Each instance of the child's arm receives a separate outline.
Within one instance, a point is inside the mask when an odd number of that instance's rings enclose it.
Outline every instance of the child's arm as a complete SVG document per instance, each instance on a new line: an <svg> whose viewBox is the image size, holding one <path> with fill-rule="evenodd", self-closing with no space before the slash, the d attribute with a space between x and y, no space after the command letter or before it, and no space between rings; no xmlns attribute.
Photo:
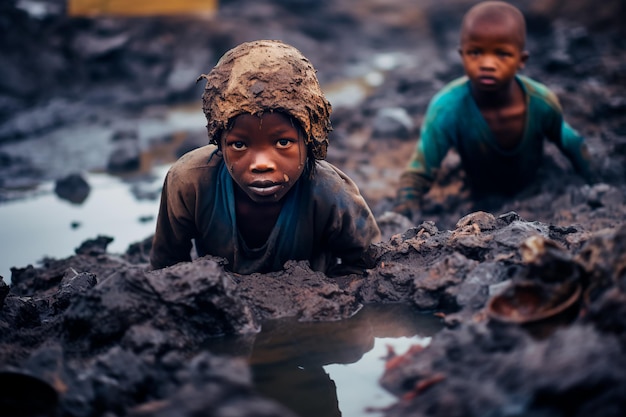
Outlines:
<svg viewBox="0 0 626 417"><path fill-rule="evenodd" d="M425 157L423 151L418 143L407 168L400 176L396 199L393 211L402 214L411 219L416 212L418 212L421 206L422 197L429 191L434 181L432 176L426 174L422 168L426 164L419 161L425 161Z"/></svg>
<svg viewBox="0 0 626 417"><path fill-rule="evenodd" d="M434 181L435 173L450 148L450 142L443 129L439 128L441 122L436 117L437 113L429 110L422 126L420 138L405 170L400 177L395 203L393 211L404 215L411 219L420 210L422 198L430 189Z"/></svg>
<svg viewBox="0 0 626 417"><path fill-rule="evenodd" d="M568 158L571 162L576 172L589 182L592 178L592 174L590 166L590 156L583 137L564 120L561 125L560 134L560 140L556 141L557 145L560 149Z"/></svg>
<svg viewBox="0 0 626 417"><path fill-rule="evenodd" d="M354 273L361 274L367 269L375 266L376 259L371 249L370 245L381 240L380 230L373 215L362 197L358 196L351 207L343 213L339 212L330 225L330 244L333 255L340 259L342 263L332 266L326 273L330 276L346 275Z"/></svg>
<svg viewBox="0 0 626 417"><path fill-rule="evenodd" d="M152 247L150 255L150 261L152 268L157 269L173 265L180 262L191 261L191 257L190 253L192 245L191 240L192 236L190 232L193 219L188 212L181 196L177 190L176 185L172 184L171 176L169 172L166 177L162 191L159 213L158 215L155 234L153 238Z"/></svg>
<svg viewBox="0 0 626 417"><path fill-rule="evenodd" d="M378 243L381 239L381 233L376 221L367 203L360 193L356 184L343 172L330 164L325 163L317 168L315 179L318 184L316 207L316 222L322 230L321 239L323 245L331 256L330 266L325 273L330 276L346 275L353 273L363 273L365 269L372 268L376 260L370 247L372 243ZM333 266L335 258L341 258L341 263Z"/></svg>
<svg viewBox="0 0 626 417"><path fill-rule="evenodd" d="M590 166L590 157L583 137L564 120L562 107L558 98L554 93L544 85L527 78L523 78L527 90L531 97L531 103L536 103L528 108L530 118L541 120L541 128L548 140L554 143L560 150L570 161L575 171L589 182L591 179L592 174Z"/></svg>

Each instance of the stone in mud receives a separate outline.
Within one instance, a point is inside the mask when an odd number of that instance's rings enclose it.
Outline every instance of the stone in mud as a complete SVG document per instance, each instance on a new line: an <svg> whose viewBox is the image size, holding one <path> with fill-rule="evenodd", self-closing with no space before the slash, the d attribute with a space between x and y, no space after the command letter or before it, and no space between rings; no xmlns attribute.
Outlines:
<svg viewBox="0 0 626 417"><path fill-rule="evenodd" d="M78 273L74 270L70 268L64 276L60 284L58 292L53 303L54 310L57 314L67 308L72 300L80 294L84 293L95 286L97 283L97 279L96 275L88 272Z"/></svg>
<svg viewBox="0 0 626 417"><path fill-rule="evenodd" d="M75 253L79 255L83 254L84 255L94 256L101 255L105 254L108 246L114 239L109 236L100 235L93 239L89 239L81 243L79 247L75 249Z"/></svg>
<svg viewBox="0 0 626 417"><path fill-rule="evenodd" d="M56 181L54 192L61 198L75 204L81 204L85 201L89 194L91 189L88 182L84 179L82 175L78 173L74 173L67 176Z"/></svg>
<svg viewBox="0 0 626 417"><path fill-rule="evenodd" d="M108 159L107 168L108 172L113 173L117 173L137 170L140 166L141 150L136 131L129 134L125 132L117 132L122 135L120 136L115 135L112 139L114 143L114 147Z"/></svg>
<svg viewBox="0 0 626 417"><path fill-rule="evenodd" d="M387 138L409 139L414 132L415 128L414 123L411 117L404 108L396 107L381 108L374 117L372 124L373 131L371 136L374 138Z"/></svg>

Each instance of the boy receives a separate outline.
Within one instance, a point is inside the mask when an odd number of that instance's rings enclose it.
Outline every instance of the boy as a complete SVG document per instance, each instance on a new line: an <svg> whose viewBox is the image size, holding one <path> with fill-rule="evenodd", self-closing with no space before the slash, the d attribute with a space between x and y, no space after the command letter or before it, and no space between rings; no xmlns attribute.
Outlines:
<svg viewBox="0 0 626 417"><path fill-rule="evenodd" d="M199 256L212 255L228 260L227 268L242 274L280 270L287 260L308 260L312 269L335 275L361 271L371 265L366 253L370 244L380 239L380 231L370 210L354 182L338 169L325 161L330 123L331 106L322 93L313 66L298 50L279 41L262 40L242 44L227 52L207 75L200 75L207 81L203 98L203 110L208 122L207 127L210 144L185 154L170 169L165 180L150 259L153 268L160 268L191 259L192 238Z"/></svg>
<svg viewBox="0 0 626 417"><path fill-rule="evenodd" d="M525 49L526 28L523 15L516 7L500 1L485 1L471 8L463 18L460 37L460 52L465 76L451 82L435 95L428 107L415 150L401 178L394 210L414 220L419 211L422 196L428 192L436 175L436 171L451 146L457 149L470 186L474 195L489 194L510 195L520 190L532 180L541 162L544 137L555 143L571 162L575 170L589 180L589 157L582 137L563 120L561 108L557 98L547 87L516 72L525 66L529 54Z"/></svg>

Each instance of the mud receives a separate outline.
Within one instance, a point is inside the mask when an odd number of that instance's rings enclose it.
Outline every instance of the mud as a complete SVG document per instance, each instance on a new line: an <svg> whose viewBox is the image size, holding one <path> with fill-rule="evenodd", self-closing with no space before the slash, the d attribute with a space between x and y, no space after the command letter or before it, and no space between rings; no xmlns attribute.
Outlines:
<svg viewBox="0 0 626 417"><path fill-rule="evenodd" d="M315 159L325 160L328 144L328 133L331 129L329 117L331 106L325 98L317 80L314 68L308 60L295 49L282 43L263 41L245 43L224 55L209 74L202 74L198 80L205 79L206 85L203 97L203 109L207 118L207 128L211 143L218 145L218 132L226 130L231 119L242 113L258 115L266 111L286 111L300 122L305 133L305 143L310 146Z"/></svg>
<svg viewBox="0 0 626 417"><path fill-rule="evenodd" d="M322 86L350 78L364 82L366 94L353 105L334 106L328 158L355 179L379 220L386 239L375 247L378 264L365 275L329 279L301 262L290 262L282 272L241 276L224 270L221 259L204 258L158 271L147 272L148 238L117 254L106 251L111 239L102 235L84 243L71 258L45 260L40 267L16 266L10 287L0 282L0 380L29 389L54 388L41 394L40 402L15 401L0 391L0 406L26 415L191 416L204 409L215 415L292 416L292 412L255 392L247 364L206 351L206 341L226 335L239 335L244 350L266 318L294 317L304 321L333 321L351 318L363 304L404 303L439 316L447 328L434 336L430 346L390 355L381 384L399 399L383 415L536 416L623 415L626 405L626 170L626 53L623 26L625 7L617 0L600 7L588 1L523 2L528 23L531 58L524 72L552 87L561 99L567 120L587 137L596 178L586 185L554 147L548 146L538 181L511 199L471 201L455 154L448 156L416 224L388 212L397 178L410 153L428 100L442 85L462 72L455 50L458 24L470 1L420 2L420 7L400 1L305 1L247 2L223 1L218 19L207 21L185 17L146 19L68 19L63 13L63 1L51 1L46 17L29 16L15 1L2 2L2 59L15 65L0 67L0 200L19 198L24 185L58 179L60 188L86 184L66 173L92 159L65 158L63 169L40 168L35 139L63 127L91 123L122 131L120 117L145 117L145 107L197 100L202 93L194 83L224 51L245 40L281 38L297 47L316 67ZM581 294L571 308L544 321L518 324L495 319L489 301L518 284L531 282L556 297L570 285L580 286ZM141 148L165 143L165 137L132 143ZM92 143L92 153L116 147ZM195 126L188 136L198 141Z"/></svg>

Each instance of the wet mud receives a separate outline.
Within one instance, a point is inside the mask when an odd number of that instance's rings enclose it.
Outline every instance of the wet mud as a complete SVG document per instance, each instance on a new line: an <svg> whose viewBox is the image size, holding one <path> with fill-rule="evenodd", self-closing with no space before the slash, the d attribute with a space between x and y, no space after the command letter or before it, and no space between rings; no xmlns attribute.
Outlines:
<svg viewBox="0 0 626 417"><path fill-rule="evenodd" d="M457 23L470 1L425 2L418 7L407 2L285 1L272 2L222 1L219 19L207 21L186 17L147 19L68 19L59 0L50 2L47 16L35 17L12 0L0 5L4 36L0 54L15 65L0 68L0 201L18 197L25 185L56 179L60 191L79 201L90 187L66 171L80 172L86 162L65 158L62 170L52 163L42 170L30 141L55 129L85 122L111 127L111 143L91 145L92 152L110 151L109 165L94 163L91 169L135 170L137 151L172 140L161 136L139 141L118 122L120 115L142 117L144 107L196 100L202 95L194 81L227 49L245 40L279 37L299 48L313 63L323 86L346 78L367 80L367 94L353 106L334 106L328 158L356 181L377 217L386 239L372 247L378 262L368 273L331 279L310 269L305 262L289 262L281 272L245 276L229 272L220 259L205 257L157 271L147 271L150 239L132 244L124 254L107 252L111 239L104 235L88 240L67 259L44 259L40 266L15 266L10 286L0 282L0 374L2 385L40 393L34 401L22 399L10 390L0 392L0 407L16 415L111 416L191 416L210 409L210 415L291 416L293 412L254 390L249 364L206 350L207 342L226 335L240 337L242 349L252 344L264 320L290 317L307 322L349 320L365 305L403 303L440 318L444 327L427 347L416 346L407 352L390 352L380 384L397 397L397 402L382 412L386 416L556 416L622 416L626 407L626 51L623 28L624 6L616 0L602 8L585 1L525 2L523 8L528 19L530 60L524 72L552 87L561 100L567 120L587 138L596 178L588 185L577 176L557 149L547 145L544 164L536 181L513 198L471 200L456 155L448 155L418 222L388 213L396 181L411 150L429 98L446 82L462 73L456 50ZM188 132L187 148L203 141L195 127ZM370 74L383 75L372 83Z"/></svg>

